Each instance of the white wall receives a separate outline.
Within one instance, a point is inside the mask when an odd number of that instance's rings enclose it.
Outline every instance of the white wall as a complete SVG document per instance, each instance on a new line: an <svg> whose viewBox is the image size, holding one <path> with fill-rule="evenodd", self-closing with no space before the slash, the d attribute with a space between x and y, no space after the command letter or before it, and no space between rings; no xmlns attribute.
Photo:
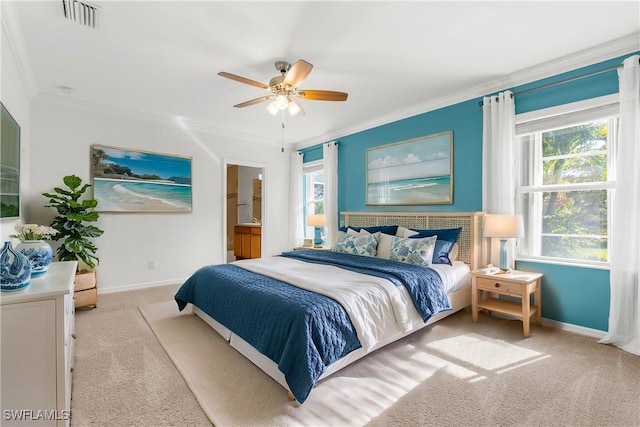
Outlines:
<svg viewBox="0 0 640 427"><path fill-rule="evenodd" d="M29 174L30 132L30 101L28 91L20 73L15 54L14 47L10 44L4 20L2 20L0 36L1 41L1 63L0 98L5 107L19 125L21 130L20 189L23 194L30 190ZM0 222L0 235L2 241L11 240L8 236L14 232L15 225L19 222L19 218L3 218ZM24 216L24 198L21 202L21 215ZM14 246L20 241L13 239Z"/></svg>
<svg viewBox="0 0 640 427"><path fill-rule="evenodd" d="M180 214L102 213L97 225L106 232L95 240L100 260L98 269L99 287L102 292L169 283L181 282L199 267L225 262L224 239L226 188L226 173L223 169L224 161L243 161L264 165L265 205L265 218L263 240L263 255L273 255L287 249L288 197L279 197L278 189L288 188L289 154L280 152L279 147L235 139L189 128L181 124L84 105L48 96L37 96L31 104L32 145L31 150L31 188L25 202L28 206L29 221L49 224L55 215L54 208L43 208L47 201L41 194L62 185L62 176L75 174L90 184L90 145L97 144L187 156L192 156L193 212ZM157 260L157 269L148 269L148 260Z"/></svg>

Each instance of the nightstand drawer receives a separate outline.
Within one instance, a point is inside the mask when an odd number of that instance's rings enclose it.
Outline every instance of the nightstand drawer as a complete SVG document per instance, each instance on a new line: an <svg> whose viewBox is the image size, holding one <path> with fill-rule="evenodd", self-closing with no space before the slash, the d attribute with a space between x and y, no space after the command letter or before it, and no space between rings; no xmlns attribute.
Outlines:
<svg viewBox="0 0 640 427"><path fill-rule="evenodd" d="M517 296L521 296L522 288L521 284L502 281L498 278L494 279L489 279L481 277L477 277L477 286L478 290L488 291L493 292L497 292Z"/></svg>

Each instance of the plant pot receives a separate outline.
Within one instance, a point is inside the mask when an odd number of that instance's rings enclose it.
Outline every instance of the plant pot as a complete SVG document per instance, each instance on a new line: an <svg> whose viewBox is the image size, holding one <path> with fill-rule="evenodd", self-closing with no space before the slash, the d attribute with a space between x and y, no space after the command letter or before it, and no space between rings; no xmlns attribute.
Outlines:
<svg viewBox="0 0 640 427"><path fill-rule="evenodd" d="M97 275L95 270L90 271L82 271L76 273L74 281L74 304L75 308L92 307L97 307Z"/></svg>

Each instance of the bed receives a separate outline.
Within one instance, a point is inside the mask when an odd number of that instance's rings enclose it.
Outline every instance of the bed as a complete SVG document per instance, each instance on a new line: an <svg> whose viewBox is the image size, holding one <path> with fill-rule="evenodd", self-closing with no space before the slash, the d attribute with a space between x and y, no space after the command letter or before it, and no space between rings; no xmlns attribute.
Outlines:
<svg viewBox="0 0 640 427"><path fill-rule="evenodd" d="M175 297L180 310L189 308L221 335L237 350L286 389L290 399L304 403L316 383L368 354L466 307L471 304L470 271L484 264L485 249L482 234L483 213L375 213L343 212L341 222L353 237L341 236L341 240L351 241L358 238L374 244L390 239L381 232L368 232L382 229L403 230L440 230L459 229L456 240L457 257L451 264L431 264L429 268L390 260L381 254L379 244L377 257L314 250L286 252L276 256L203 267L197 271L180 287Z"/></svg>

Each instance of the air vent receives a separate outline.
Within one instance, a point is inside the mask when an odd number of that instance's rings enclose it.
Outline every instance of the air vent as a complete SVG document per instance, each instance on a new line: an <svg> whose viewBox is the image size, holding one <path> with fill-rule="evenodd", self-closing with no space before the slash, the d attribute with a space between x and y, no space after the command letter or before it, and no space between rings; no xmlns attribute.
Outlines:
<svg viewBox="0 0 640 427"><path fill-rule="evenodd" d="M69 20L94 29L98 29L99 19L99 7L86 2L82 2L77 0L62 0L64 16Z"/></svg>

